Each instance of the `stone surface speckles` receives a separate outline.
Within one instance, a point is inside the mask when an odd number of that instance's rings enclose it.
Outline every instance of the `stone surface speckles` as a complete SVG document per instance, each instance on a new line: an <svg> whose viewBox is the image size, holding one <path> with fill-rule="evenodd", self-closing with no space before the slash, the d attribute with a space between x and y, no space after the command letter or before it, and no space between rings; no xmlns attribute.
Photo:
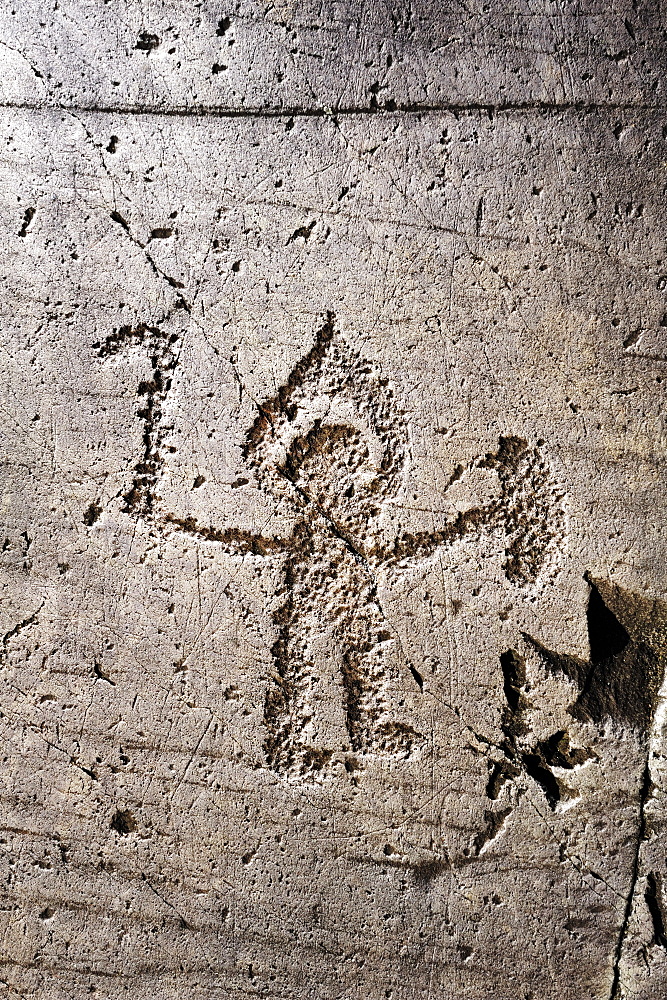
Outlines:
<svg viewBox="0 0 667 1000"><path fill-rule="evenodd" d="M406 5L128 5L71 1L0 12L0 424L3 528L0 532L0 915L3 995L34 1000L263 997L273 1000L660 1000L667 992L667 684L667 531L664 422L667 337L665 38L658 7Z"/></svg>

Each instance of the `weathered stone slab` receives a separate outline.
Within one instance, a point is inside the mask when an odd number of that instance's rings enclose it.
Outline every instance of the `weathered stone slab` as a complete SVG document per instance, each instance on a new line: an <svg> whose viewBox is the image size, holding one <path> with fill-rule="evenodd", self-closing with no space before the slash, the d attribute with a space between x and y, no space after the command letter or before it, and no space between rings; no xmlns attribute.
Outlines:
<svg viewBox="0 0 667 1000"><path fill-rule="evenodd" d="M501 105L512 103L657 105L665 101L665 23L661 4L632 2L563 4L533 0L496 4L445 0L396 4L348 2L263 4L245 0L227 6L209 2L190 4L166 2L149 6L138 3L62 0L50 5L29 0L0 11L0 33L4 66L0 98L90 107L125 107L199 111L203 109L362 109L422 105Z"/></svg>
<svg viewBox="0 0 667 1000"><path fill-rule="evenodd" d="M659 998L665 993L665 628L664 384L667 356L664 173L666 120L662 109L520 107L338 115L179 116L7 107L1 115L3 513L0 672L4 983L8 994L47 1000L99 996L330 998ZM110 6L77 9L79 32L89 17L115 19L117 39L155 32L160 46L133 50L119 72L118 103L199 107L224 103L199 87L200 48L183 71L148 86L175 15L134 21ZM226 13L200 15L214 45L245 51L245 86L233 105L283 106L269 79L256 83L247 52L264 72L279 15L214 30ZM404 17L395 29L406 63L388 100L440 102L442 91L410 91L413 53ZM66 69L68 103L105 104L106 72L88 70L80 85ZM594 100L649 103L648 90L633 91L627 65ZM30 34L22 39L44 102L61 99ZM44 58L75 25L62 4L47 20ZM312 111L347 84L339 59L318 81ZM532 67L524 102L580 100L538 80ZM505 103L488 45L481 60L496 91L478 102ZM448 101L470 100L471 76L461 56L461 91L448 90ZM368 103L366 77L350 82L349 107ZM114 57L108 36L93 34L88 52ZM291 75L285 105L308 103ZM22 103L35 97L16 76Z"/></svg>

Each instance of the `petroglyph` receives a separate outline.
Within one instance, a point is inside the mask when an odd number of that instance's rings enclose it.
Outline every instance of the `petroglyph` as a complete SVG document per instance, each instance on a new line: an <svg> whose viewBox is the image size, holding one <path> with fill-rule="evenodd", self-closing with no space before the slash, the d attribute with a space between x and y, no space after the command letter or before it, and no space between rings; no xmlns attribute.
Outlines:
<svg viewBox="0 0 667 1000"><path fill-rule="evenodd" d="M142 323L134 327L124 326L108 336L103 343L93 344L100 358L112 357L139 345L146 351L151 368L150 378L141 381L136 389L140 407L137 413L143 424L143 454L134 467L135 474L131 487L123 496L124 512L145 517L152 515L155 499L155 487L163 461L162 444L169 427L164 420L163 410L171 385L173 373L178 363L178 333L166 334L159 325L149 325Z"/></svg>
<svg viewBox="0 0 667 1000"><path fill-rule="evenodd" d="M662 14L626 0L612 11L540 4L471 12L449 2L238 5L24 3L0 11L1 111L0 488L0 864L3 989L26 1000L247 997L388 1000L657 1000L667 995L667 688L664 672L667 529L665 502L665 68Z"/></svg>
<svg viewBox="0 0 667 1000"><path fill-rule="evenodd" d="M144 422L144 454L131 490L125 494L125 512L151 518L217 545L230 554L279 559L286 600L272 615L277 635L271 650L275 674L265 698L264 721L267 731L264 747L268 764L279 773L302 776L325 772L337 748L317 744L312 695L319 676L314 649L318 636L327 631L334 649L340 651L339 668L343 683L349 753L404 757L417 753L424 740L408 721L394 718L390 692L397 680L395 663L401 659L400 646L379 600L377 574L382 570L398 572L448 546L496 535L503 541L503 569L510 584L529 588L556 571L565 541L564 491L542 453L543 441L532 447L519 437L501 437L498 448L454 469L450 486L475 469L497 477L497 495L486 504L464 510L438 530L416 534L403 531L389 538L380 522L383 506L398 495L409 459L409 431L390 382L377 365L363 358L336 330L331 312L317 333L312 349L298 361L277 394L259 405L259 413L245 439L243 455L260 488L276 499L286 500L295 511L295 523L289 538L262 537L238 527L205 526L162 510L159 498L160 450L166 430L162 412L176 361L177 335L167 338L157 326L122 331L108 339L98 352L105 357L127 344L147 341L153 376L137 390L146 403L139 412ZM405 665L421 688L422 673L408 661Z"/></svg>

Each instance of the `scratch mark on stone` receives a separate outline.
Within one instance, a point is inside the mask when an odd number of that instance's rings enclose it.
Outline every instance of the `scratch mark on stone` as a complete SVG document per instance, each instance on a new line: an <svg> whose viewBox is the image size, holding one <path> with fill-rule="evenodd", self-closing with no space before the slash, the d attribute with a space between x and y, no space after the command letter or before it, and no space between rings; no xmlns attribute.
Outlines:
<svg viewBox="0 0 667 1000"><path fill-rule="evenodd" d="M40 102L20 102L0 101L0 107L37 112L63 112L155 117L270 119L315 118L328 118L360 116L390 116L438 114L442 113L499 114L534 112L552 113L598 111L620 112L625 111L663 111L667 106L661 103L631 102L608 102L574 101L550 102L536 101L497 103L455 102L431 103L398 103L390 108L371 104L334 107L270 106L248 108L208 105L193 106L121 105L99 105L63 104Z"/></svg>
<svg viewBox="0 0 667 1000"><path fill-rule="evenodd" d="M154 886L143 871L141 874L141 879L161 902L171 910L177 917L182 928L193 932L195 929L183 916L178 909L161 894Z"/></svg>

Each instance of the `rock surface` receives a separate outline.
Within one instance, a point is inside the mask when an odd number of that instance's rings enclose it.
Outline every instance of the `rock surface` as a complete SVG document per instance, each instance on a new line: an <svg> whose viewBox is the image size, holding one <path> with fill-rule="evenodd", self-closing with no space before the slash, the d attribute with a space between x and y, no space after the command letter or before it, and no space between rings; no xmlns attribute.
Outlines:
<svg viewBox="0 0 667 1000"><path fill-rule="evenodd" d="M38 1000L262 997L271 1000L659 1000L667 994L667 528L664 425L667 336L665 29L660 5L410 3L237 5L29 0L0 12L2 495L0 654L2 941L0 996Z"/></svg>

